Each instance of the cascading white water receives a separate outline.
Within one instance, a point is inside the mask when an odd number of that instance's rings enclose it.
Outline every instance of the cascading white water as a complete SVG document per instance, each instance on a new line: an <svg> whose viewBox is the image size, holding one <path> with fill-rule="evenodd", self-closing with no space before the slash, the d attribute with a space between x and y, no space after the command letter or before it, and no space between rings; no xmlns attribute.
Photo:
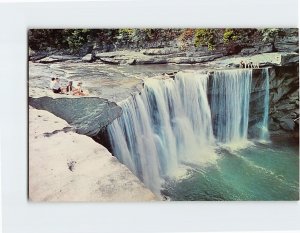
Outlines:
<svg viewBox="0 0 300 233"><path fill-rule="evenodd" d="M249 111L250 94L252 78L252 69L241 69L237 70L231 70L215 71L212 79L211 104L211 109L213 120L214 133L218 142L241 146L245 142L247 142Z"/></svg>
<svg viewBox="0 0 300 233"><path fill-rule="evenodd" d="M126 100L120 104L123 110L122 116L116 120L108 127L108 131L113 150L113 152L121 162L127 165L133 173L137 175L145 184L148 187L155 192L159 192L162 177L172 175L180 163L199 163L199 161L205 161L214 155L213 147L214 143L210 110L207 97L207 87L208 77L206 74L184 73L180 72L176 76L175 80L170 79L166 80L150 79L146 80L144 89L140 94Z"/></svg>
<svg viewBox="0 0 300 233"><path fill-rule="evenodd" d="M215 159L215 140L224 143L239 143L247 140L250 91L252 74L252 70L242 69L240 70L216 71L210 81L212 85L210 105L208 99L208 75L195 72L180 72L176 74L175 80L147 79L143 90L138 94L118 104L123 108L123 114L111 124L107 128L114 155L143 181L145 185L158 194L164 177L173 175L182 164L202 164ZM213 116L213 123L211 113Z"/></svg>
<svg viewBox="0 0 300 233"><path fill-rule="evenodd" d="M263 120L261 126L260 135L259 139L264 142L268 142L269 140L268 122L269 114L269 72L268 68L264 68L262 71L263 76L264 80L264 88L265 92L264 99L264 109Z"/></svg>

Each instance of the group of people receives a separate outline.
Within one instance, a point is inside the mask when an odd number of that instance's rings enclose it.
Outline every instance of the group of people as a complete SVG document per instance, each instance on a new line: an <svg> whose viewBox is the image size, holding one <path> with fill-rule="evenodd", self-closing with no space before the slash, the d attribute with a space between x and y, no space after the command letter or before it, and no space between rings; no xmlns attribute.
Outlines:
<svg viewBox="0 0 300 233"><path fill-rule="evenodd" d="M64 88L61 86L59 78L52 78L50 82L50 88L54 93L65 94L70 94L78 96L83 96L87 95L82 89L82 82L80 81L76 82L76 83L70 80L65 88Z"/></svg>
<svg viewBox="0 0 300 233"><path fill-rule="evenodd" d="M252 62L251 61L247 63L243 61L240 61L239 69L240 68L259 68L259 63L255 64Z"/></svg>

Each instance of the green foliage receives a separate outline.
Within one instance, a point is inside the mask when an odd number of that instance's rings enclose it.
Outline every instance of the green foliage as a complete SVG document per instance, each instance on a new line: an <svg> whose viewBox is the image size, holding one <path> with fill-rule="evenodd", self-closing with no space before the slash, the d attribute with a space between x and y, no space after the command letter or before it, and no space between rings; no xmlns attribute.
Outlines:
<svg viewBox="0 0 300 233"><path fill-rule="evenodd" d="M260 30L256 29L169 29L147 28L141 29L124 28L120 29L36 29L28 30L29 47L34 50L45 50L49 48L64 49L70 49L75 52L79 50L85 43L92 42L101 45L109 45L107 46L113 45L118 47L127 46L131 46L141 48L152 43L156 46L165 46L170 42L179 42L180 47L184 49L194 44L195 47L203 46L207 46L209 50L215 50L217 45L225 45L228 50L232 50L232 48L237 48L239 49L246 45L260 41L273 42L278 35L279 37L282 30L269 28Z"/></svg>
<svg viewBox="0 0 300 233"><path fill-rule="evenodd" d="M66 37L66 43L67 43L69 48L76 50L79 50L81 46L87 42L88 41L88 37L90 33L90 30L88 29L76 29L74 30L65 30L65 34L69 36Z"/></svg>
<svg viewBox="0 0 300 233"><path fill-rule="evenodd" d="M226 45L227 44L233 41L237 41L239 39L239 35L238 35L237 31L235 31L232 29L225 29L223 36L223 41Z"/></svg>
<svg viewBox="0 0 300 233"><path fill-rule="evenodd" d="M215 49L216 41L216 30L218 29L196 29L195 32L195 38L194 43L195 47L203 46L207 46L209 50L213 50Z"/></svg>
<svg viewBox="0 0 300 233"><path fill-rule="evenodd" d="M280 29L276 28L268 28L264 29L261 29L260 32L262 37L262 41L267 42L274 42L276 37L278 36L281 31Z"/></svg>
<svg viewBox="0 0 300 233"><path fill-rule="evenodd" d="M48 48L49 47L54 47L59 49L62 48L66 47L67 45L66 41L64 41L65 34L65 30L59 29L32 29L28 31L28 41L29 47L33 49L34 50L38 50L42 49L43 50Z"/></svg>
<svg viewBox="0 0 300 233"><path fill-rule="evenodd" d="M121 40L130 41L132 41L133 38L135 33L135 29L131 29L125 28L127 29L120 29L118 30L118 34L117 38Z"/></svg>

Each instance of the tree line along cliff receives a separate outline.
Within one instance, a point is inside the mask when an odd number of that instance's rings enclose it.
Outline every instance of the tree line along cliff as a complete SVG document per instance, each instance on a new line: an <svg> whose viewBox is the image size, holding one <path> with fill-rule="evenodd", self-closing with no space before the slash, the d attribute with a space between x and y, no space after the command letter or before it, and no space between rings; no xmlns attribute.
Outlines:
<svg viewBox="0 0 300 233"><path fill-rule="evenodd" d="M189 29L141 29L123 28L121 29L30 29L28 32L28 42L30 50L37 51L59 51L65 54L81 55L82 56L93 51L101 51L106 52L121 49L135 49L152 48L175 47L185 50L196 50L204 47L211 51L222 51L227 55L240 53L245 48L254 48L243 51L244 54L255 52L255 45L263 46L261 44L268 45L261 52L279 51L292 52L298 52L298 29L269 28L263 29L250 28L226 29L207 28L203 29L187 28Z"/></svg>

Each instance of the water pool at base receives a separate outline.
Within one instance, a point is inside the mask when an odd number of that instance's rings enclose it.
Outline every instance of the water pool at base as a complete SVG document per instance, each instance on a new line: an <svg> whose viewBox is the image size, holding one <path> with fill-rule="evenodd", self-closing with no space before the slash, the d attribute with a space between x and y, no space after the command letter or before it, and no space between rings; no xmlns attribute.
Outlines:
<svg viewBox="0 0 300 233"><path fill-rule="evenodd" d="M168 179L163 186L162 194L173 201L200 201L245 200L262 201L266 200L270 201L275 200L299 200L299 156L298 141L290 141L288 142L280 142L280 144L271 143L267 144L255 143L247 148L233 152L223 149L218 149L218 159L212 164L201 167L201 166L189 168L186 177L179 179Z"/></svg>

